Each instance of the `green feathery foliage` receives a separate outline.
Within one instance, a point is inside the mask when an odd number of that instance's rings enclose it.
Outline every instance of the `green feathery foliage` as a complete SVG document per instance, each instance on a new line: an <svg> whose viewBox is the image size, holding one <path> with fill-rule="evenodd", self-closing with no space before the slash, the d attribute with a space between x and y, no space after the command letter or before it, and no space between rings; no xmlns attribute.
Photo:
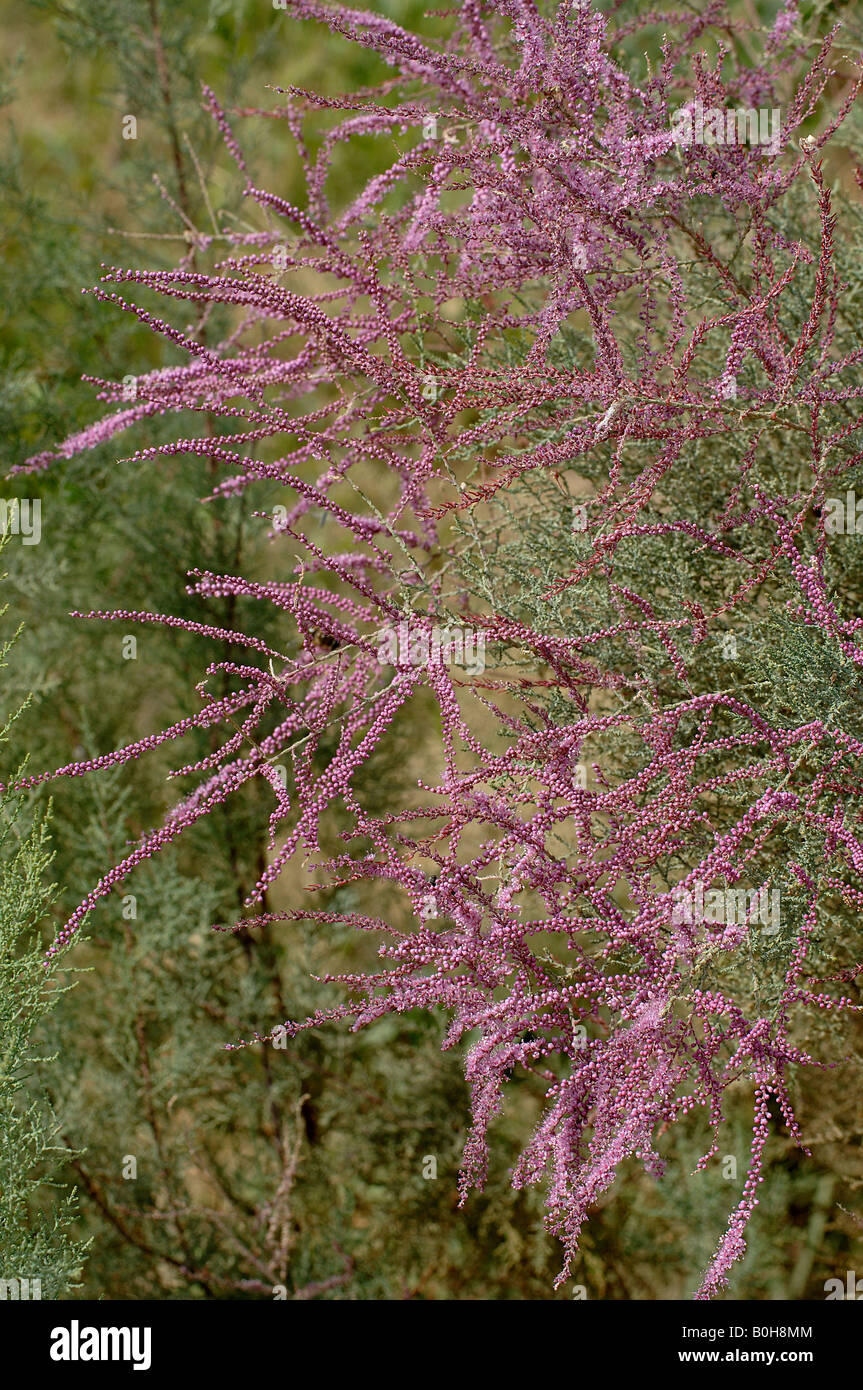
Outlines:
<svg viewBox="0 0 863 1390"><path fill-rule="evenodd" d="M0 1289L4 1298L57 1298L74 1288L87 1245L72 1230L78 1208L76 1195L60 1178L70 1152L59 1139L60 1123L44 1092L49 1077L57 1067L57 1052L46 1055L42 1048L54 1040L55 1009L68 988L60 983L59 957L46 971L41 927L55 892L45 881L51 862L47 812L31 814L20 795L0 794ZM7 744L16 715L10 715L0 729L0 745ZM12 640L0 647L0 671L5 667Z"/></svg>

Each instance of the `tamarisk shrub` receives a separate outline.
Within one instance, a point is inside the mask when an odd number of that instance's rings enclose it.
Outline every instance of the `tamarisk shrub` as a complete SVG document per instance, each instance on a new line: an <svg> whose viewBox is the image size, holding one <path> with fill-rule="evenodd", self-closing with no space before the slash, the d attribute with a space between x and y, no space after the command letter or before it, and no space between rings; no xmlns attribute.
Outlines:
<svg viewBox="0 0 863 1390"><path fill-rule="evenodd" d="M291 88L273 111L236 113L286 121L306 170L303 206L260 186L213 91L203 93L246 187L249 223L197 235L197 258L169 271L107 267L95 295L163 334L181 353L178 365L139 377L131 405L116 382L97 383L110 414L25 467L37 471L158 415L216 418L220 427L136 451L135 461L199 453L220 469L211 500L266 491L275 577L192 572L190 594L258 599L286 616L283 643L150 612L89 613L87 618L180 625L232 643L241 655L202 672L197 711L126 748L28 779L26 785L123 763L196 727L224 731L218 751L175 774L195 781L167 818L101 879L63 928L53 950L64 948L97 900L252 778L265 778L273 792L270 855L239 927L300 918L347 923L381 938L379 969L337 976L343 999L288 1031L349 1017L357 1029L391 1011L445 1009L452 1019L445 1046L465 1040L474 1114L461 1174L462 1199L485 1178L489 1125L504 1103L504 1085L525 1073L543 1088L544 1111L512 1174L516 1187L548 1181L548 1222L564 1243L566 1279L586 1216L628 1160L661 1177L665 1136L698 1111L707 1125L701 1170L719 1155L726 1092L749 1087L753 1106L751 1153L742 1191L695 1297L717 1293L744 1252L772 1123L804 1142L791 1097L794 1069L838 1062L812 1052L813 1020L859 1009L861 876L860 564L852 543L827 537L822 507L858 480L862 349L843 292L859 236L859 209L847 204L844 243L824 165L828 145L854 151L859 77L835 30L814 41L791 2L763 30L715 4L673 16L516 0L464 0L423 40L385 16L293 0L284 23L311 20L376 51L393 72L379 89L336 100ZM384 817L367 813L354 777L409 702L431 697L440 718L423 749L422 784ZM326 881L355 887L356 912L263 911L263 897L297 853ZM485 639L488 668L473 677L427 655L435 630L459 626ZM334 157L357 137L380 139L382 169L359 190L331 187ZM405 931L373 911L375 887L399 889L413 919ZM344 852L325 855L317 839L322 812L336 805L344 819ZM765 111L781 115L768 143L728 137ZM384 666L380 634L403 623L417 639ZM681 140L682 113L744 112ZM188 323L189 313L225 324L218 346ZM163 295L177 322L147 306Z"/></svg>

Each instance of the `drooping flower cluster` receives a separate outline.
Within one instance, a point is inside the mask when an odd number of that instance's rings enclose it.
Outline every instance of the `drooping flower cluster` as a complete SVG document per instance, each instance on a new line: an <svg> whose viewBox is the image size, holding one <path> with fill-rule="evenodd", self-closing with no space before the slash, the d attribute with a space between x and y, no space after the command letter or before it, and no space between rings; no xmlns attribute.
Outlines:
<svg viewBox="0 0 863 1390"><path fill-rule="evenodd" d="M297 849L334 883L397 884L410 914L409 927L363 912L264 914L346 922L383 935L379 973L341 977L351 1000L290 1030L349 1016L357 1028L394 1009L437 1008L450 1012L449 1046L468 1036L474 1124L465 1149L462 1193L484 1180L488 1128L519 1068L543 1082L546 1109L513 1174L516 1185L549 1180L549 1222L565 1243L567 1277L588 1212L629 1158L660 1174L662 1133L699 1108L714 1131L700 1168L717 1154L725 1090L742 1079L755 1091L750 1173L698 1295L716 1293L743 1252L774 1106L800 1142L788 1071L811 1062L801 1017L855 1007L853 916L863 900L859 801L863 724L858 713L863 618L850 617L820 512L828 494L854 477L862 353L842 312L834 214L820 156L859 94L853 74L814 138L800 136L835 80L832 33L813 51L792 2L765 33L743 32L718 2L699 15L608 17L586 3L548 7L529 0L461 0L437 42L420 40L386 17L295 0L289 20L315 20L382 55L396 75L379 90L336 102L292 89L275 111L296 137L307 175L303 207L256 186L214 93L205 92L263 227L199 238L200 256L229 240L231 254L206 272L188 259L172 272L107 268L98 296L139 318L190 356L188 364L140 376L131 406L118 383L98 383L115 411L29 468L78 453L156 415L197 412L201 434L137 451L136 461L196 452L222 471L213 495L230 497L264 482L288 490L270 516L276 579L193 573L192 594L257 598L285 614L282 650L246 633L144 612L85 615L187 626L246 649L246 660L214 663L202 676L199 711L129 748L28 780L93 772L199 728L225 730L219 751L176 772L199 780L163 823L103 878L62 930L68 941L92 907L137 866L253 778L265 778L273 793L270 859L248 904L250 918ZM407 704L424 690L440 712L420 793L382 819L368 816L353 782ZM425 638L455 623L481 633L497 667L474 678L398 649L395 665L382 665L379 632L406 624ZM677 112L779 110L780 141L680 141ZM375 135L397 158L337 209L328 179L334 154L354 137ZM753 909L725 915L680 912L681 896L703 887L781 893L781 928L769 935ZM136 285L231 324L219 343L173 325L127 298ZM736 634L768 663L759 673L717 660L717 644ZM338 803L347 851L321 863L319 823ZM837 919L848 925L828 956L842 967L818 983L814 963ZM303 129L338 109L312 155ZM740 38L762 49L750 64L732 59Z"/></svg>

